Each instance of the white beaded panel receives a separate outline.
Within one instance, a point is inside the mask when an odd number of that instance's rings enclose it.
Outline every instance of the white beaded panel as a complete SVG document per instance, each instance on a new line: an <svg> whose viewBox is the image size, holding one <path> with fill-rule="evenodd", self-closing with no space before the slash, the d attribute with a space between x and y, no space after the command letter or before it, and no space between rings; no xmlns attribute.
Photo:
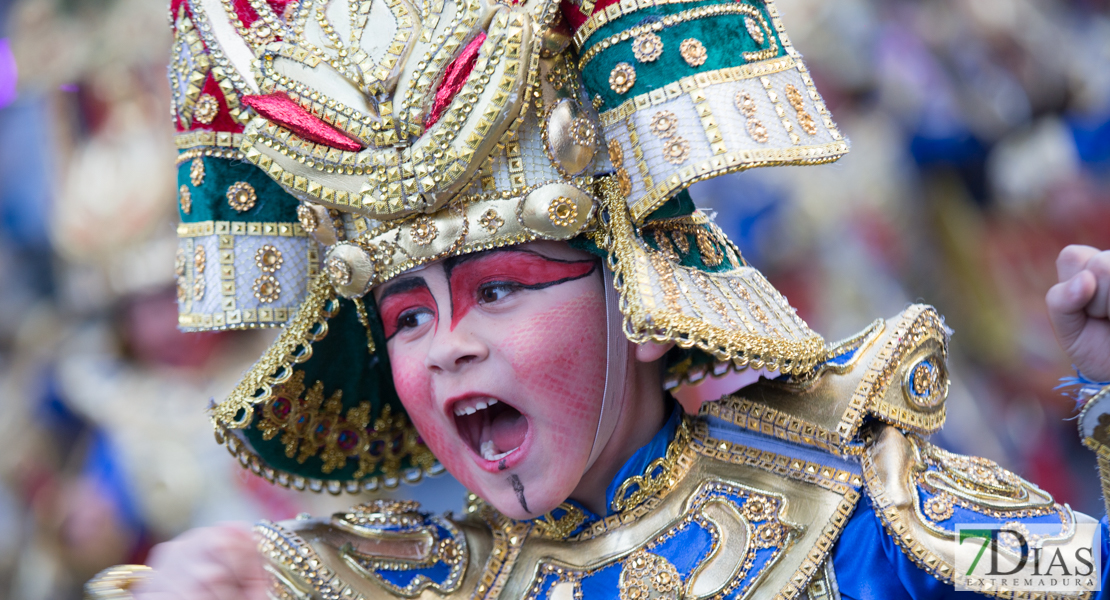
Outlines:
<svg viewBox="0 0 1110 600"><path fill-rule="evenodd" d="M632 195L627 199L635 219L642 219L676 192L696 181L753 166L772 164L798 164L832 161L847 152L847 144L837 130L804 65L792 58L779 58L756 64L683 78L665 87L632 99L602 115L606 138L629 142L625 167L632 179ZM673 113L677 120L674 137L682 137L690 145L686 160L672 162L667 158L682 158L681 153L664 155L666 140L652 131L652 120L664 110ZM633 124L651 181L645 183L643 168L633 168L635 146L630 141L629 121ZM737 105L737 95L743 91L755 105L755 116L747 117ZM807 130L796 106L791 103L787 86L793 86L813 132ZM760 134L753 135L748 126L749 119L761 123Z"/></svg>
<svg viewBox="0 0 1110 600"><path fill-rule="evenodd" d="M288 318L305 297L310 279L319 271L319 245L310 237L293 237L266 235L237 235L226 234L181 238L178 245L185 253L185 297L179 305L181 328L188 330L198 330L280 325ZM280 265L270 273L264 273L255 260L257 252L266 245L275 247L281 258ZM278 283L278 292L270 294L271 302L263 302L255 293L256 284L263 275L271 275ZM204 248L204 271L198 271L195 257L197 247ZM198 295L199 288L195 282L199 278L203 280L203 293Z"/></svg>

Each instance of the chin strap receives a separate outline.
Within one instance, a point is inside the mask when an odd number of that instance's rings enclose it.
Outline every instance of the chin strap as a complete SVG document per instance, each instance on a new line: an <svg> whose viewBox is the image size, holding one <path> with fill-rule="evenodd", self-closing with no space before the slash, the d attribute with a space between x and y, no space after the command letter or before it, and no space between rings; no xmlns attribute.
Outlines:
<svg viewBox="0 0 1110 600"><path fill-rule="evenodd" d="M619 297L614 282L612 270L603 267L603 275L606 304L606 329L607 339L606 378L598 424L590 455L584 471L589 471L607 444L615 429L623 406L627 372L629 342L623 331L623 317L619 309Z"/></svg>

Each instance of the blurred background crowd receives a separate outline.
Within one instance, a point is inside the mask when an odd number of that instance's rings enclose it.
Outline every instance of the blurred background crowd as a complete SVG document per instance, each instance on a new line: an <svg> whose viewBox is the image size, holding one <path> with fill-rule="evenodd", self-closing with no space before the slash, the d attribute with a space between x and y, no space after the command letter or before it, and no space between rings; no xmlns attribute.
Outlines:
<svg viewBox="0 0 1110 600"><path fill-rule="evenodd" d="M1042 298L1054 279L1054 257L1067 242L1110 248L1110 4L1097 0L778 0L786 25L853 150L834 166L758 170L697 185L693 195L826 338L842 338L919 300L938 306L952 329L952 386L943 444L956 451L988 456L1045 488L1078 510L1101 515L1093 457L1080 446L1072 422L1074 403L1056 387L1072 370L1053 339ZM170 39L165 2L153 0L0 0L0 598L76 600L83 580L110 564L141 561L152 545L192 527L230 520L285 519L300 512L325 513L353 500L289 492L249 475L213 441L204 410L261 351L272 332L181 334L174 329L175 173L165 69ZM398 492L439 510L462 506L461 487L445 478Z"/></svg>

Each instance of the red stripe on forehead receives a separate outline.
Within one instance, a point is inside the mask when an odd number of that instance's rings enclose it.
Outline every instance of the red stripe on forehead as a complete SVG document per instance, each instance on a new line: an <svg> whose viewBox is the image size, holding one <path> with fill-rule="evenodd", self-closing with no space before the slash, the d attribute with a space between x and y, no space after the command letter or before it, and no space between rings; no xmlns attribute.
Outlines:
<svg viewBox="0 0 1110 600"><path fill-rule="evenodd" d="M568 262L547 258L532 252L506 250L488 253L462 262L450 270L450 283L452 307L452 330L465 315L478 303L480 286L489 283L506 283L528 289L539 289L581 278L591 273L597 264L594 260Z"/></svg>

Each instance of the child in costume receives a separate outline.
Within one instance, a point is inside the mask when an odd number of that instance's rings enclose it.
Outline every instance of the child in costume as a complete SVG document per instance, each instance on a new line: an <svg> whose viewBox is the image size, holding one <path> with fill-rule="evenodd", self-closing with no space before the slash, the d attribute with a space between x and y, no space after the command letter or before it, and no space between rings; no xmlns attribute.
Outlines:
<svg viewBox="0 0 1110 600"><path fill-rule="evenodd" d="M447 469L474 493L461 517L428 515L416 503L378 500L329 517L258 525L261 561L247 536L226 529L196 532L154 553L154 574L139 567L111 568L88 585L90 597L207 598L931 598L949 595L957 583L989 595L1012 597L956 571L957 523L1047 528L1035 541L1074 552L1107 526L1054 502L1048 494L993 462L949 453L926 441L945 418L947 331L935 309L917 304L841 343L826 344L690 200L684 189L696 181L756 166L831 162L848 151L770 1L485 2L478 0L174 0L170 9L176 37L171 74L180 157L179 325L190 330L283 326L280 336L227 399L211 408L218 438L252 471L280 485L335 493L370 491ZM1057 326L1077 365L1095 379L1110 379L1106 314L1110 254L1074 247L1061 256L1061 283L1049 296ZM1079 426L1110 482L1110 393L1092 384Z"/></svg>

